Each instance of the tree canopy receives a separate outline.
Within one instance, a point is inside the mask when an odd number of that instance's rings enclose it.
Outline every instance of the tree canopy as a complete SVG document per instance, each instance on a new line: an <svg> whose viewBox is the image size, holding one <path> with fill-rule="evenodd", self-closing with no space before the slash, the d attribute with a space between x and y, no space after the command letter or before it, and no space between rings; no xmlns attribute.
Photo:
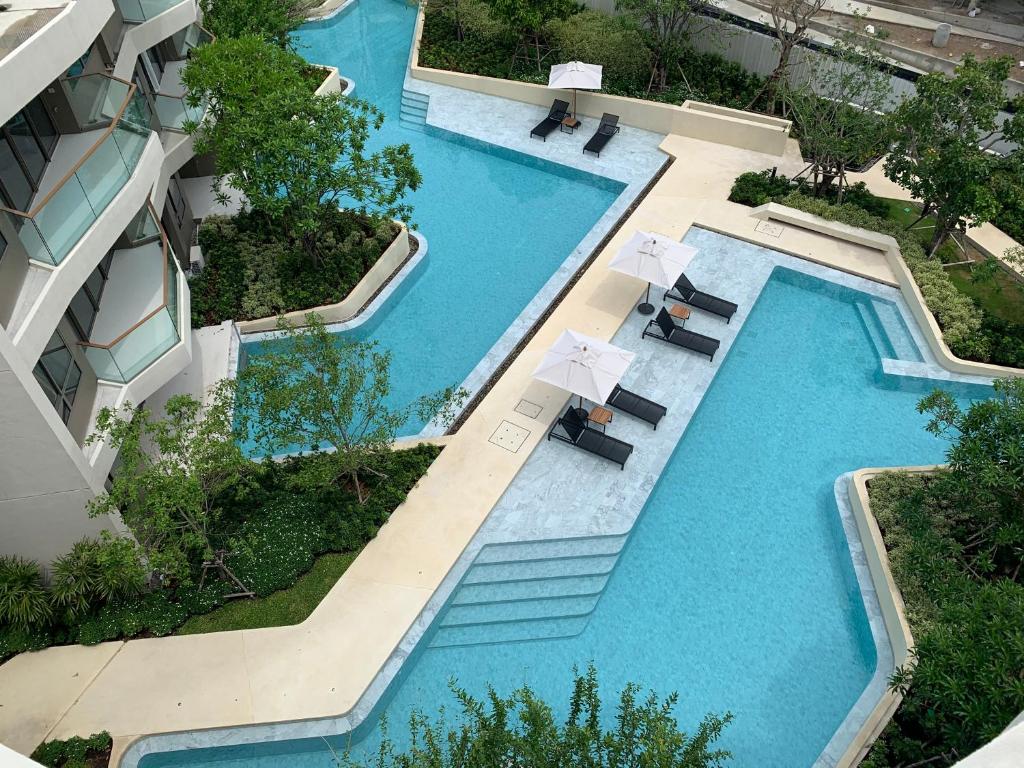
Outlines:
<svg viewBox="0 0 1024 768"><path fill-rule="evenodd" d="M238 377L238 404L240 424L267 456L306 448L325 451L324 461L307 463L299 481L311 487L332 485L345 478L351 482L361 502L365 500L360 474L378 473L382 457L390 451L400 429L415 415L424 421L434 418L449 423L464 395L452 387L400 407L390 404L390 353L378 350L376 342L354 341L342 335L332 335L316 313L307 314L305 327L299 328L279 318L280 339L267 345L261 354L252 358Z"/></svg>
<svg viewBox="0 0 1024 768"><path fill-rule="evenodd" d="M283 48L291 45L290 36L303 22L310 11L317 3L312 0L201 0L200 5L203 12L203 23L206 29L218 38L254 35L264 38Z"/></svg>
<svg viewBox="0 0 1024 768"><path fill-rule="evenodd" d="M383 114L368 103L336 94L315 95L303 72L306 65L299 56L253 35L219 40L197 50L181 76L194 105L205 101L210 106L207 120L186 126L195 138L196 152L213 152L216 159L215 187L219 190L228 178L254 209L282 222L316 263L318 259L318 242L329 221L322 208L339 205L362 214L410 220L412 208L404 199L408 191L417 189L421 181L408 144L386 146L374 152L369 149L370 140L383 123Z"/></svg>
<svg viewBox="0 0 1024 768"><path fill-rule="evenodd" d="M146 408L102 409L97 417L96 432L88 438L88 444L105 441L119 451L120 465L114 476L109 490L89 502L90 515L118 513L138 542L152 571L188 583L194 566L201 561L215 559L216 546L209 535L222 513L216 502L221 493L242 483L249 463L238 447L232 421L233 405L231 385L221 384L212 392L207 406L188 395L174 395L165 404L166 417L157 418Z"/></svg>
<svg viewBox="0 0 1024 768"><path fill-rule="evenodd" d="M937 221L929 254L934 253L951 232L991 220L1001 210L993 186L994 173L1008 163L1021 169L1021 149L1009 153L1018 159L1002 158L988 151L1001 136L1017 142L1024 140L1024 99L1019 99L1017 114L1001 125L998 112L1008 104L1004 83L1012 63L1008 56L979 62L967 54L953 78L941 73L928 73L917 80L917 95L903 101L892 114L895 143L885 163L885 175L905 188L917 199L925 202L925 213L934 211Z"/></svg>
<svg viewBox="0 0 1024 768"><path fill-rule="evenodd" d="M607 727L602 716L597 673L592 665L584 675L576 674L569 703L569 713L564 723L557 722L551 707L526 686L503 698L491 687L483 701L452 684L462 714L458 724L448 724L443 713L434 721L418 712L410 720L411 746L405 753L396 750L384 724L385 737L372 768L494 768L500 765L521 768L546 768L550 766L585 766L589 768L621 768L628 765L649 768L714 768L725 764L732 754L715 746L733 715L707 714L692 735L681 730L673 713L678 700L676 693L662 699L652 692L640 699L640 687L630 683L621 691L613 724ZM353 768L357 765L347 755L338 757L339 767Z"/></svg>

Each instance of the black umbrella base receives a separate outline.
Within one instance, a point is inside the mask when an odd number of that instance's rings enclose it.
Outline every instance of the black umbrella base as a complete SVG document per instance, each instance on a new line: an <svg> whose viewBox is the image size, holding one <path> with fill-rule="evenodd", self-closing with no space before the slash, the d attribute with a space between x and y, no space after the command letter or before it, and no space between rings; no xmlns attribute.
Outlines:
<svg viewBox="0 0 1024 768"><path fill-rule="evenodd" d="M643 315L650 315L654 313L655 309L654 305L647 302L642 302L637 307L638 312Z"/></svg>

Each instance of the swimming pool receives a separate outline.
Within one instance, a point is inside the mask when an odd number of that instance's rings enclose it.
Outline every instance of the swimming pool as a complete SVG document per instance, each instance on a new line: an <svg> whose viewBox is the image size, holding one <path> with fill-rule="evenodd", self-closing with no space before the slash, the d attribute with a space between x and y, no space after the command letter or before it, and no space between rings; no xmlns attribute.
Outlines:
<svg viewBox="0 0 1024 768"><path fill-rule="evenodd" d="M534 158L426 126L407 125L398 120L404 79L417 7L399 0L360 0L332 20L303 26L296 35L301 53L310 61L333 65L356 82L355 96L376 104L387 117L373 145L409 143L424 180L420 189L410 195L414 219L429 243L428 255L368 322L346 333L350 339L376 340L383 349L392 351L391 402L402 406L419 396L462 383L627 186L617 181ZM248 358L261 354L263 341L244 345ZM412 421L403 432L415 435L424 424Z"/></svg>
<svg viewBox="0 0 1024 768"><path fill-rule="evenodd" d="M925 418L914 410L919 397L939 385L964 402L989 395L989 388L883 376L879 357L889 355L865 325L861 311L869 295L787 269L774 270L652 492L626 544L617 557L553 558L533 573L473 565L372 715L353 735L358 755L375 746L377 715L386 711L397 739L413 708L431 713L452 702L446 686L450 676L477 695L490 683L502 693L526 682L564 714L573 666L595 662L606 695L631 680L662 693L680 692L679 723L690 730L706 711L732 711L736 717L720 743L735 754L734 766L794 768L812 765L874 674L876 655L832 491L836 476L858 467L936 463L942 459L946 443L924 431ZM152 755L143 759L142 768L176 765L327 768L332 756L319 739ZM558 604L531 640L502 641L496 626L527 605L550 599L554 579L560 579ZM692 229L685 240L708 253L723 246L712 233ZM558 507L544 485L535 486L536 507ZM571 460L580 460L570 449L554 446ZM654 354L682 354L658 347ZM581 600L564 600L573 591Z"/></svg>

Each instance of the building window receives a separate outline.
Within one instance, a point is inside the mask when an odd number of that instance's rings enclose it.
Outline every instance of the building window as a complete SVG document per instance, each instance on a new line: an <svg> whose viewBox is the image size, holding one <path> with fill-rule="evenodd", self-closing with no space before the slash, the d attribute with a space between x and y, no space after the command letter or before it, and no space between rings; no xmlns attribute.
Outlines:
<svg viewBox="0 0 1024 768"><path fill-rule="evenodd" d="M59 138L59 134L42 103L37 97L0 128L0 194L21 210L26 210L33 195L39 189L39 183Z"/></svg>
<svg viewBox="0 0 1024 768"><path fill-rule="evenodd" d="M44 392L65 424L69 421L75 398L81 377L81 370L72 357L67 345L56 331L52 336L33 371Z"/></svg>
<svg viewBox="0 0 1024 768"><path fill-rule="evenodd" d="M82 339L89 339L99 307L105 284L109 277L109 273L113 252L109 252L85 282L70 302L68 310L68 315Z"/></svg>
<svg viewBox="0 0 1024 768"><path fill-rule="evenodd" d="M89 59L92 50L92 46L89 47L76 61L72 63L66 73L66 77L76 77L82 74Z"/></svg>
<svg viewBox="0 0 1024 768"><path fill-rule="evenodd" d="M183 195L180 188L177 175L170 178L167 190L167 202L177 227L181 226L184 218L186 205Z"/></svg>

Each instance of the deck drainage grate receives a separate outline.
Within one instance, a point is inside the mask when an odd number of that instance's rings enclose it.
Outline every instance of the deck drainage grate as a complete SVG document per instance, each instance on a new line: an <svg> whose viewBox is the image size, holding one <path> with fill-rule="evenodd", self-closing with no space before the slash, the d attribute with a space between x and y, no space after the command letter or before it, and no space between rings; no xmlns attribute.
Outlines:
<svg viewBox="0 0 1024 768"><path fill-rule="evenodd" d="M503 420L489 439L490 442L511 452L516 454L523 445L531 431L507 421Z"/></svg>
<svg viewBox="0 0 1024 768"><path fill-rule="evenodd" d="M537 419L543 410L542 406L522 398L514 409L514 411L533 419Z"/></svg>
<svg viewBox="0 0 1024 768"><path fill-rule="evenodd" d="M784 227L779 224L764 220L761 220L755 226L755 231L777 238L784 232Z"/></svg>

